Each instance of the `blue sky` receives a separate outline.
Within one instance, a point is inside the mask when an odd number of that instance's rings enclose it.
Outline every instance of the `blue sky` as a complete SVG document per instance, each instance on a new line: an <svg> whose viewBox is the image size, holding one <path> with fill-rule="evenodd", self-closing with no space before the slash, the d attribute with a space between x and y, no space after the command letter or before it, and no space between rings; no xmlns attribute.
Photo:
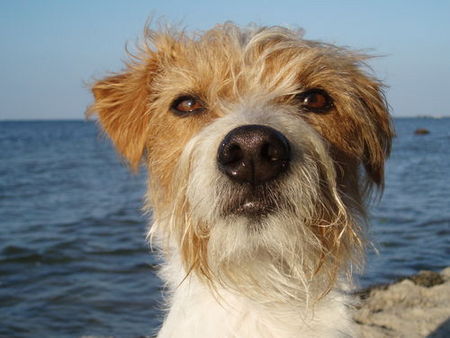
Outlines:
<svg viewBox="0 0 450 338"><path fill-rule="evenodd" d="M389 87L387 94L394 116L441 115L450 116L450 44L450 1L361 1L351 0L329 1L264 1L225 1L221 2L184 0L145 1L85 0L70 1L66 0L1 0L0 5L0 119L80 119L92 99L86 84L110 71L121 70L121 61L127 58L124 49L126 41L133 43L140 36L148 16L165 17L169 22L180 23L189 30L205 30L218 23L230 20L242 25L252 22L264 25L287 25L305 28L306 38L317 39L357 49L371 49L371 53L384 56L370 62L376 73Z"/></svg>

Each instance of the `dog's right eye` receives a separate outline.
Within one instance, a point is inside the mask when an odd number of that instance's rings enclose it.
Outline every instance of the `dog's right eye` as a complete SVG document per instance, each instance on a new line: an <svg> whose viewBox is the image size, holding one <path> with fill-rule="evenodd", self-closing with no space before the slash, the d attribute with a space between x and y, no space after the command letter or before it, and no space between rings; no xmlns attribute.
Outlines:
<svg viewBox="0 0 450 338"><path fill-rule="evenodd" d="M330 96L324 89L314 88L301 93L296 96L302 108L307 111L315 113L325 113L329 111L333 108L333 100Z"/></svg>
<svg viewBox="0 0 450 338"><path fill-rule="evenodd" d="M182 96L174 100L170 108L173 113L179 116L185 116L200 113L206 110L205 104L197 97L193 96L186 96Z"/></svg>

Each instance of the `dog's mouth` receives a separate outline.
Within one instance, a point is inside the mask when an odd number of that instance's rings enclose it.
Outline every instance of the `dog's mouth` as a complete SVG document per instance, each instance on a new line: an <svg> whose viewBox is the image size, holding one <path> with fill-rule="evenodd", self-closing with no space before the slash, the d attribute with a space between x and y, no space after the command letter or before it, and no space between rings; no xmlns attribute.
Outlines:
<svg viewBox="0 0 450 338"><path fill-rule="evenodd" d="M266 185L257 186L243 185L238 187L229 200L227 200L223 208L222 213L225 216L231 215L242 216L249 218L260 218L276 212L280 206L280 198L273 187L270 187Z"/></svg>
<svg viewBox="0 0 450 338"><path fill-rule="evenodd" d="M233 210L234 214L253 217L264 216L274 211L275 211L275 204L266 202L268 201L254 200L251 201L247 201Z"/></svg>

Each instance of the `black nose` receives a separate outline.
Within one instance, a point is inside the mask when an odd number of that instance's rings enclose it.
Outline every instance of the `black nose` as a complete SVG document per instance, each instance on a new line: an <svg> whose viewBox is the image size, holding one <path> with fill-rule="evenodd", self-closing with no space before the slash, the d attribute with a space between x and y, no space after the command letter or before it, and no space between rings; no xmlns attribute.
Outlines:
<svg viewBox="0 0 450 338"><path fill-rule="evenodd" d="M289 142L283 134L273 128L261 125L245 125L232 130L226 135L218 149L218 165L220 170L227 175L230 179L239 183L249 183L257 185L274 179L287 170L291 156Z"/></svg>

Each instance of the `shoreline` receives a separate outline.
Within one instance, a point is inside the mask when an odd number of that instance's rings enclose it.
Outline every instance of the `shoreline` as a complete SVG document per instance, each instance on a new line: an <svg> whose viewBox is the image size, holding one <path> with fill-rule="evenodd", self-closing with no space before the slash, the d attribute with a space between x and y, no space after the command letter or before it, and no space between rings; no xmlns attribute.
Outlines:
<svg viewBox="0 0 450 338"><path fill-rule="evenodd" d="M354 294L359 300L354 317L360 331L359 337L366 338L399 337L411 338L420 337L441 338L450 336L450 266L439 272L423 271L411 276L402 278L393 283L376 285L356 291Z"/></svg>

